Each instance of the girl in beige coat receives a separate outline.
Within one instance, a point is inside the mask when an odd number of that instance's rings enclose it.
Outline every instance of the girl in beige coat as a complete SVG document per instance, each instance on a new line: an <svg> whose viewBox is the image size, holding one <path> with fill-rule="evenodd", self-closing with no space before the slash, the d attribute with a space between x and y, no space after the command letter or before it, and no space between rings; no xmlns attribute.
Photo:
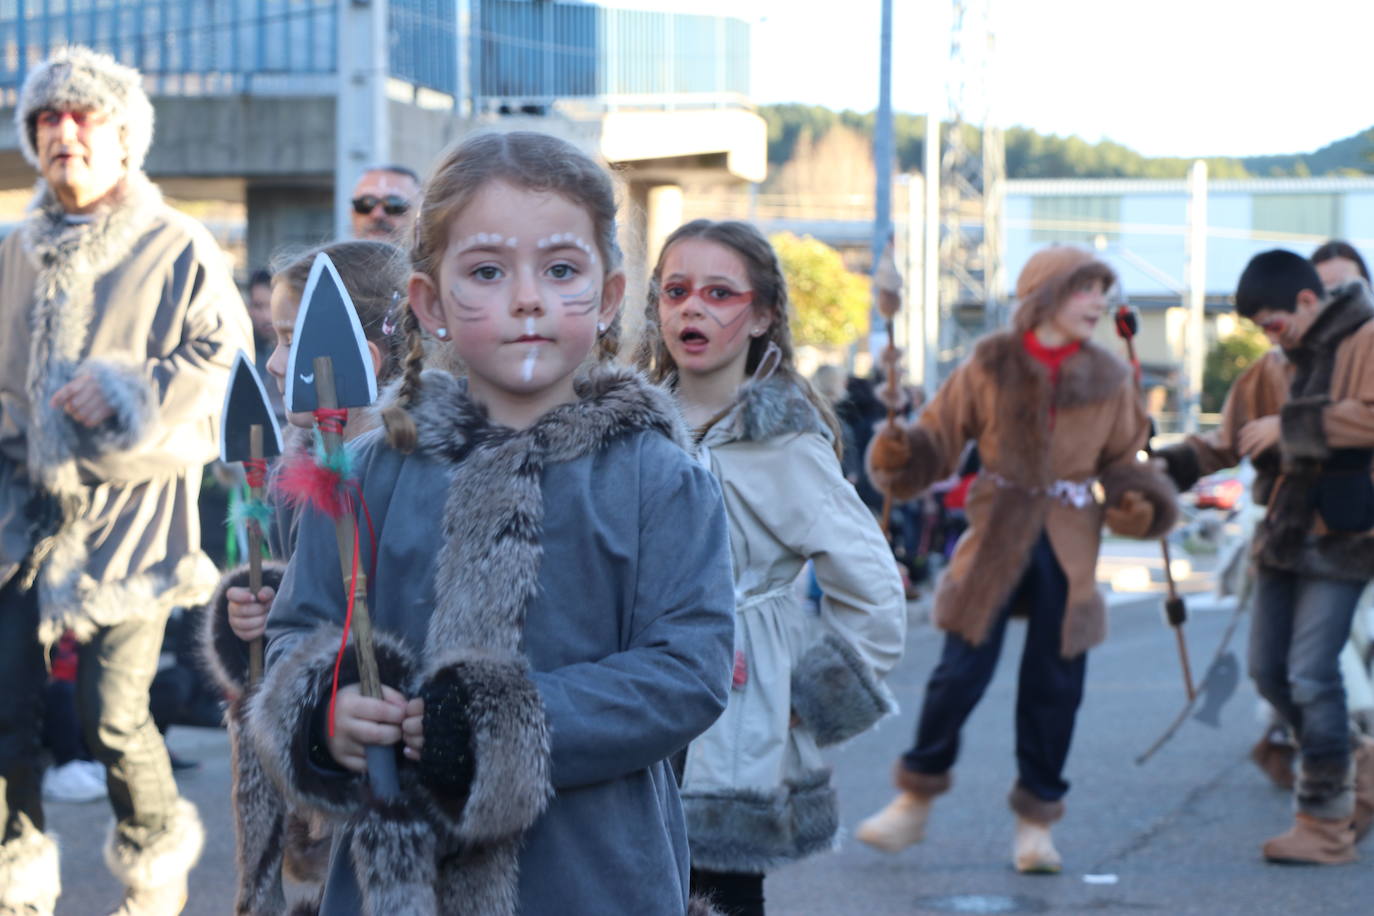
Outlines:
<svg viewBox="0 0 1374 916"><path fill-rule="evenodd" d="M793 370L785 283L775 254L765 238L746 223L698 220L681 227L666 242L653 276L640 363L675 391L698 441L698 457L721 483L729 526L737 606L733 686L725 714L687 749L681 775L696 891L711 893L720 909L735 916L762 915L764 871L831 847L838 827L836 799L818 748L852 738L894 708L881 677L897 662L903 648L906 610L900 575L874 519L843 475L835 448L839 438L832 411ZM816 612L801 604L792 585L808 559L813 562L824 595Z"/></svg>

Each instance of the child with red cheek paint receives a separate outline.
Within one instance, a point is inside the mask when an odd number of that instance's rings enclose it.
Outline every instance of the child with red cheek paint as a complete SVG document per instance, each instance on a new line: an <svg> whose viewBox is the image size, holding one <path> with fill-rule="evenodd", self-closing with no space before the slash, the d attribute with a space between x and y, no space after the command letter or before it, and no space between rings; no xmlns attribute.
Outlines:
<svg viewBox="0 0 1374 916"><path fill-rule="evenodd" d="M882 678L899 659L904 646L906 606L901 576L876 522L843 474L838 455L842 436L831 408L794 369L787 311L787 288L776 254L765 238L748 223L697 221L682 226L667 239L654 273L639 364L673 391L697 439L698 459L722 485L734 559L737 624L730 701L723 716L685 750L681 789L690 827L693 889L711 896L725 912L762 916L764 872L832 848L838 822L837 804L821 749L862 733L895 708ZM809 560L824 592L816 611L797 602L790 584Z"/></svg>

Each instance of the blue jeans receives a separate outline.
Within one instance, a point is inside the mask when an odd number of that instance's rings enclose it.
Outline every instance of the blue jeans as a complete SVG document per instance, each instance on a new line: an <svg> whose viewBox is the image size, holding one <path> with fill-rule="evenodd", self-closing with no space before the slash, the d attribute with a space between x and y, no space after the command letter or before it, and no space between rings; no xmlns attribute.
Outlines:
<svg viewBox="0 0 1374 916"><path fill-rule="evenodd" d="M951 769L958 755L962 728L993 678L1010 614L1019 604L1028 614L1026 636L1020 665L1016 711L1016 751L1019 786L1043 802L1059 801L1070 788L1062 773L1069 751L1086 674L1086 652L1068 660L1061 656L1062 628L1069 586L1046 535L1042 533L1034 548L1025 573L999 614L984 642L976 647L957 634L947 634L940 662L928 680L914 747L902 756L902 765L911 772L938 775Z"/></svg>
<svg viewBox="0 0 1374 916"><path fill-rule="evenodd" d="M1350 759L1350 734L1346 698L1339 665L1339 655L1349 636L1357 603L1365 582L1319 578L1262 568L1257 573L1256 606L1250 634L1249 669L1259 691L1297 735L1304 760L1337 763Z"/></svg>

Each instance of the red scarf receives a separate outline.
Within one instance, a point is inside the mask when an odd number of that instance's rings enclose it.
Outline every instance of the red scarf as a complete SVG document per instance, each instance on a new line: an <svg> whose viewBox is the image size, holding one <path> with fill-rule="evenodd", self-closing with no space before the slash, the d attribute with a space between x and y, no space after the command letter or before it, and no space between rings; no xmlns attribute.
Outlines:
<svg viewBox="0 0 1374 916"><path fill-rule="evenodd" d="M1023 346L1032 357L1046 367L1051 385L1051 399L1049 409L1049 419L1050 429L1054 427L1056 413L1054 401L1054 389L1057 385L1063 363L1081 349L1082 341L1076 341L1057 347L1049 347L1040 342L1033 330L1025 333L1022 338Z"/></svg>
<svg viewBox="0 0 1374 916"><path fill-rule="evenodd" d="M1082 341L1074 341L1066 345L1055 347L1049 347L1041 343L1033 331L1027 331L1022 338L1023 345L1029 354L1046 367L1052 385L1057 384L1062 364L1070 357L1079 351L1082 345Z"/></svg>

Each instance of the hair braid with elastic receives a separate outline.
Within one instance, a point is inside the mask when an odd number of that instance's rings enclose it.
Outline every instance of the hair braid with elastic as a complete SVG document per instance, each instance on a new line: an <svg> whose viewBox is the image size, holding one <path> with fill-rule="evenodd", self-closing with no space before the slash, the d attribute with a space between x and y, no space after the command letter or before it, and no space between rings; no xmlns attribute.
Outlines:
<svg viewBox="0 0 1374 916"><path fill-rule="evenodd" d="M401 385L395 401L382 410L382 418L390 446L403 453L412 453L417 443L417 429L409 411L420 389L425 353L423 334L418 319L413 310L406 303L401 320L401 326L407 346L403 361Z"/></svg>

